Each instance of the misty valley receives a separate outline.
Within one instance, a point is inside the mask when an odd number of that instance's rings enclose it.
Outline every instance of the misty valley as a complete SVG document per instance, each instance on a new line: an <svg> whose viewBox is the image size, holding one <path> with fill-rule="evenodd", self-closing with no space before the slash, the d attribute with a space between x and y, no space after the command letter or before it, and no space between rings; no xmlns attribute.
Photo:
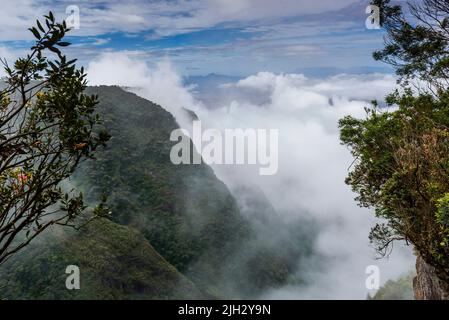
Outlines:
<svg viewBox="0 0 449 320"><path fill-rule="evenodd" d="M449 300L449 2L445 0L346 0L336 1L282 0L185 0L84 1L80 4L49 0L3 0L0 15L0 304L9 300L141 300L147 311L183 319L257 317L304 312L298 300L373 300ZM351 310L342 303L323 308L311 302L314 314L339 307ZM41 310L35 305L15 310ZM128 311L119 303L112 303L113 308Z"/></svg>

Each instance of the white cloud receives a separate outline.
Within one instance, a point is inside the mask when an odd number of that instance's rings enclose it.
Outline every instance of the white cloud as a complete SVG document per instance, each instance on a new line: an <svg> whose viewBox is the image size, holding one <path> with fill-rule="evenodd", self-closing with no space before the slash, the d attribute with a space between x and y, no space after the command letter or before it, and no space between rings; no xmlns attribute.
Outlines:
<svg viewBox="0 0 449 320"><path fill-rule="evenodd" d="M389 260L375 261L375 251L369 245L368 234L375 221L369 210L359 208L353 200L354 195L344 183L348 168L353 160L348 150L340 144L337 123L344 115L364 116L364 107L373 99L381 99L395 87L395 78L390 75L341 75L322 80L308 79L302 75L262 72L226 87L230 90L245 90L243 97L257 96L260 103L255 103L253 99L240 98L215 110L197 110L201 119L206 119L211 127L225 128L230 127L269 128L280 129L279 173L272 177L260 177L255 170L218 166L214 168L221 178L230 183L250 181L261 188L279 212L290 214L292 220L297 215L310 215L322 227L315 250L331 261L325 268L325 273L313 273L322 266L311 265L308 274L313 285L306 288L290 287L272 291L265 297L272 298L365 298L368 291L365 287L365 268L372 264L379 265L381 272L381 282L396 276L413 267L410 251L399 248Z"/></svg>
<svg viewBox="0 0 449 320"><path fill-rule="evenodd" d="M176 112L182 108L194 108L197 103L192 96L188 88L184 88L182 84L182 79L169 62L168 60L163 60L156 64L155 68L149 68L145 62L138 59L141 52L111 52L102 54L97 58L90 62L87 68L89 85L117 85L127 87L132 87L130 90L162 106L177 116L178 121L184 121L183 113Z"/></svg>
<svg viewBox="0 0 449 320"><path fill-rule="evenodd" d="M32 35L26 30L35 23L35 19L42 14L47 13L40 8L38 2L30 0L2 0L0 14L0 40L10 40L31 39Z"/></svg>
<svg viewBox="0 0 449 320"><path fill-rule="evenodd" d="M7 62L10 65L12 65L16 59L20 57L20 56L24 56L25 52L22 50L16 50L5 47L0 46L0 59ZM0 64L0 77L2 77L6 75L3 64Z"/></svg>
<svg viewBox="0 0 449 320"><path fill-rule="evenodd" d="M124 2L116 0L106 1L93 1L81 0L75 3L68 0L63 1L25 0L3 0L0 15L0 39L7 40L30 39L26 30L37 18L51 10L55 12L58 17L66 15L65 10L68 5L78 5L80 9L80 15L81 29L73 32L77 35L97 35L115 31L132 32L138 32L153 29L158 36L163 36L176 34L213 27L222 23L235 23L311 14L331 11L340 9L359 0L343 0L339 1L329 0L316 1L304 0L185 0L168 1L162 0L153 1L137 0Z"/></svg>
<svg viewBox="0 0 449 320"><path fill-rule="evenodd" d="M255 21L262 19L271 19L324 12L340 9L349 4L356 2L356 0L343 0L338 2L331 0L316 1L304 0L283 0L279 1L269 0L179 0L175 1L136 1L125 3L112 1L103 10L93 10L85 12L89 26L103 22L103 28L117 28L138 31L149 29L155 29L157 34L164 36L212 27L221 23Z"/></svg>
<svg viewBox="0 0 449 320"><path fill-rule="evenodd" d="M204 74L211 71L233 75L252 74L269 64L272 71L294 71L301 67L326 66L335 65L335 56L339 54L339 66L343 68L371 64L365 58L383 39L376 33L354 33L354 30L364 29L364 0L321 1L303 0L163 0L147 1L143 0L121 1L80 0L75 3L69 0L52 1L42 0L3 0L0 15L0 44L3 40L34 40L27 28L35 24L36 19L52 10L59 21L66 17L67 5L77 5L80 10L80 29L70 31L69 36L75 36L74 45L66 49L65 53L72 53L83 64L91 59L99 46L113 48L125 45L128 41L121 42L116 32L123 32L127 37L137 37L129 42L135 47L128 50L144 50L158 56L169 56L192 74ZM147 41L200 30L209 30L206 37L198 34L184 41L151 42ZM210 40L213 31L222 41ZM351 51L351 56L341 54L342 50ZM26 44L20 41L14 46Z"/></svg>
<svg viewBox="0 0 449 320"><path fill-rule="evenodd" d="M312 285L305 287L287 287L267 293L266 298L365 298L367 293L365 267L374 264L380 266L382 282L409 270L413 267L410 249L397 248L390 260L375 260L376 255L368 240L368 234L375 220L369 210L359 208L353 200L354 195L343 182L353 158L348 150L339 144L337 121L345 115L363 116L367 101L385 96L396 84L393 76L380 74L363 76L342 75L322 80L309 79L301 75L262 72L221 88L237 98L231 102L215 101L217 108L211 109L193 97L191 91L183 86L181 78L166 60L153 69L148 68L145 63L133 60L125 53L105 54L88 66L89 77L92 84L112 84L142 87L133 91L148 99L159 103L176 115L181 106L195 110L205 127L221 129L230 128L268 128L279 129L279 170L276 176L259 176L256 167L214 166L215 173L229 185L249 183L259 186L286 220L305 216L313 218L321 227L315 249L317 254L325 257L327 262L324 266L310 265L301 270L301 276L308 276ZM189 126L178 116L178 121L185 127ZM241 95L234 95L235 91L239 91ZM316 271L324 267L324 272Z"/></svg>

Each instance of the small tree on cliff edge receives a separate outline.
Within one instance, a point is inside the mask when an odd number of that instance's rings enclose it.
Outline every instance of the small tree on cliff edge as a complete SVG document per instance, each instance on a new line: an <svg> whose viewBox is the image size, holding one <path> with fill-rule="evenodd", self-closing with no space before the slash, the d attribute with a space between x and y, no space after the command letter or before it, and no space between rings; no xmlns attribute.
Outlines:
<svg viewBox="0 0 449 320"><path fill-rule="evenodd" d="M2 61L7 75L0 84L0 264L29 243L39 234L52 225L73 225L75 219L85 208L81 192L63 190L61 183L71 175L83 159L93 158L93 153L98 146L105 144L109 137L106 133L98 128L100 119L94 112L98 97L83 94L86 84L84 69L75 68L75 60L68 61L60 50L70 44L61 40L69 29L65 23L56 23L51 11L43 23L37 21L37 26L29 29L37 40L28 56L17 60L11 67L6 61ZM93 211L98 214L102 212L102 204ZM47 57L45 53L51 53L54 59Z"/></svg>
<svg viewBox="0 0 449 320"><path fill-rule="evenodd" d="M377 225L371 230L370 239L382 254L386 254L395 240L404 240L412 244L418 253L426 262L434 267L438 276L445 288L449 288L449 92L448 88L449 70L449 3L445 0L426 0L409 6L409 10L406 15L400 6L391 6L388 0L377 0L372 2L381 8L383 26L387 32L384 49L374 53L374 58L392 64L399 75L401 87L386 98L387 105L398 107L391 113L377 107L376 101L367 111L367 119L361 120L349 116L340 120L341 142L349 147L356 160L346 181L358 195L357 200L361 206L374 208L377 216L385 219L386 223Z"/></svg>

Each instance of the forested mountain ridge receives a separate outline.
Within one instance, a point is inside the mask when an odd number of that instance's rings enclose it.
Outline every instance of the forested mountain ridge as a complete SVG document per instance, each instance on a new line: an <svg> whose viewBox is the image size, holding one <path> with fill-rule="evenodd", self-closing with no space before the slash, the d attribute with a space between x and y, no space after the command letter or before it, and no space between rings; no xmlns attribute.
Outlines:
<svg viewBox="0 0 449 320"><path fill-rule="evenodd" d="M176 142L169 141L170 133L179 127L173 116L161 107L117 87L101 87L88 88L87 93L98 94L100 99L98 110L103 116L105 126L112 137L109 147L81 170L75 179L82 182L83 189L94 199L104 193L108 196L113 220L118 223L132 226L140 231L162 256L182 272L188 274L195 281L205 284L210 288L212 279L219 281L220 275L228 270L219 270L225 266L224 261L228 260L249 233L248 225L241 216L235 200L222 182L216 178L211 168L204 164L198 165L173 165L170 160L170 149Z"/></svg>
<svg viewBox="0 0 449 320"><path fill-rule="evenodd" d="M112 213L109 221L105 219L94 223L79 232L64 230L34 245L8 262L1 272L1 277L7 288L0 291L4 296L14 298L70 298L101 299L132 298L145 299L223 297L256 297L265 290L278 287L292 282L299 283L303 281L295 272L300 258L311 254L312 238L299 231L301 226L291 224L287 226L271 217L274 210L265 198L253 195L247 206L254 205L253 215L270 222L254 224L240 211L238 203L226 186L207 165L173 165L169 157L171 146L176 143L169 140L171 131L178 128L175 118L163 108L118 87L88 87L86 93L99 95L98 111L104 120L104 125L112 137L106 149L96 154L96 160L85 162L70 181L84 192L87 202L93 204L104 194L108 197L107 203ZM64 264L72 264L80 267L84 289L74 295L64 288ZM270 229L271 235L267 240L262 228ZM50 275L41 279L42 274Z"/></svg>

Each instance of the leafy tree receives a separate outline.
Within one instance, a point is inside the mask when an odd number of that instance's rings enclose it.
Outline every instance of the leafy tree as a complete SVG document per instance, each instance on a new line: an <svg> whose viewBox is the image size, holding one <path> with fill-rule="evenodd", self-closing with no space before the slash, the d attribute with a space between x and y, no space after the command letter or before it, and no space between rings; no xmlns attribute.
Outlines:
<svg viewBox="0 0 449 320"><path fill-rule="evenodd" d="M0 89L0 264L29 243L38 235L53 224L75 226L75 220L86 208L81 193L63 187L64 182L84 159L93 158L93 152L110 138L99 126L100 120L95 111L98 97L82 94L87 85L83 68L77 69L74 60L68 61L59 49L70 45L62 40L69 30L65 22L57 24L51 11L45 18L44 24L37 20L36 26L29 29L36 39L30 54L17 60L12 66L2 60L7 75ZM97 214L103 213L105 208L102 202L93 212ZM49 52L53 58L45 55Z"/></svg>
<svg viewBox="0 0 449 320"><path fill-rule="evenodd" d="M393 111L379 108L376 102L368 109L366 119L358 119L348 116L340 121L342 143L349 147L355 158L355 162L346 181L358 195L356 199L362 207L374 207L376 216L384 218L386 222L375 226L371 231L370 238L381 254L387 254L395 240L404 240L413 245L417 253L429 264L433 266L444 290L449 293L449 91L447 87L449 60L448 44L449 36L448 30L449 5L447 1L426 0L419 4L410 4L410 11L413 23L407 22L401 6L390 6L388 0L372 2L381 7L384 26L387 32L385 49L374 53L374 57L394 65L402 81L401 87L385 98L388 106L394 107ZM418 86L419 90L414 90L413 85L417 80L425 84Z"/></svg>
<svg viewBox="0 0 449 320"><path fill-rule="evenodd" d="M374 59L386 62L396 68L397 73L406 85L408 80L416 78L422 80L427 84L443 90L448 85L449 75L449 2L444 0L425 0L410 3L406 13L400 5L390 5L390 0L375 0L371 3L380 7L381 23L387 34L384 49L374 52Z"/></svg>

